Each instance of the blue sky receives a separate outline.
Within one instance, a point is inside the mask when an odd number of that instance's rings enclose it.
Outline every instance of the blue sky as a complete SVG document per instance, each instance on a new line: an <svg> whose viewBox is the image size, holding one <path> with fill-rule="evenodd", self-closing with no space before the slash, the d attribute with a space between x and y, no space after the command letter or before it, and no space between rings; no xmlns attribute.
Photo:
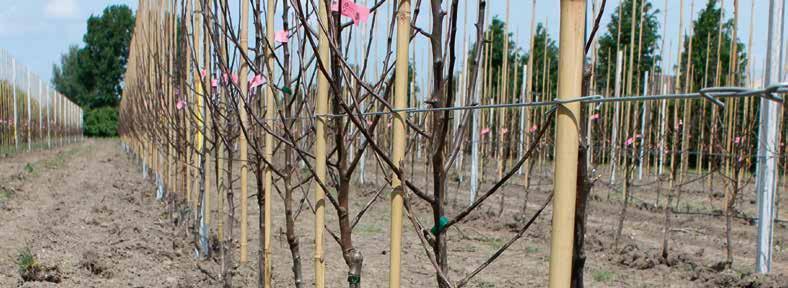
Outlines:
<svg viewBox="0 0 788 288"><path fill-rule="evenodd" d="M50 80L53 63L59 63L60 55L68 50L69 45L76 44L82 44L82 37L86 30L86 20L92 15L99 15L106 6L113 4L126 4L136 10L137 0L20 0L0 0L0 47L6 50L17 59L17 62L28 67L46 81Z"/></svg>
<svg viewBox="0 0 788 288"><path fill-rule="evenodd" d="M0 0L0 7L4 7L0 12L0 48L6 49L21 63L29 67L45 80L50 79L53 64L58 62L61 54L67 51L69 45L82 44L82 36L86 29L86 19L91 15L98 15L106 6L116 4L125 4L136 10L137 0ZM739 28L740 40L746 44L750 19L751 1L755 1L755 14L753 46L753 54L756 65L756 76L760 73L764 61L768 15L768 0L741 0ZM511 0L510 29L516 34L518 46L528 47L528 37L532 7L532 0ZM662 35L671 35L666 42L666 46L673 56L666 61L674 64L676 51L680 0L651 0L652 4L661 10L658 22L662 22L667 2L668 21ZM547 23L549 32L557 39L560 15L558 0L537 0L536 12L537 22ZM488 7L493 14L505 19L506 0L488 0ZM604 33L604 26L620 0L609 0L600 33ZM428 29L429 8L426 1L422 1L421 17L425 21L419 21L419 25ZM414 44L418 53L425 53L426 41L421 39ZM704 6L707 0L696 0L693 16ZM732 16L732 0L727 0L725 4L728 17ZM476 11L476 0L468 0L469 11ZM685 0L686 18L690 15L690 7L692 0ZM476 12L471 12L468 17L469 27L476 18ZM464 27L460 24L457 37L461 37ZM464 16L462 12L457 20L462 24ZM462 50L462 41L458 39L458 47ZM424 60L427 54L415 56ZM460 0L461 8L466 0ZM689 24L685 24L685 29L689 29ZM471 26L470 35L474 34Z"/></svg>

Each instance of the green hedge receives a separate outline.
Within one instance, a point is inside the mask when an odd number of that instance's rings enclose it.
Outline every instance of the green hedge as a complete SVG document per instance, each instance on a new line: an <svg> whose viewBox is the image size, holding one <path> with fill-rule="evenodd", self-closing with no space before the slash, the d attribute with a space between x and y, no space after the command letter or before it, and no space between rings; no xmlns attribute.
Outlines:
<svg viewBox="0 0 788 288"><path fill-rule="evenodd" d="M117 131L118 113L117 108L111 107L100 107L102 108L91 109L86 112L84 124L85 124L84 130L86 136L95 137L112 137L117 136Z"/></svg>

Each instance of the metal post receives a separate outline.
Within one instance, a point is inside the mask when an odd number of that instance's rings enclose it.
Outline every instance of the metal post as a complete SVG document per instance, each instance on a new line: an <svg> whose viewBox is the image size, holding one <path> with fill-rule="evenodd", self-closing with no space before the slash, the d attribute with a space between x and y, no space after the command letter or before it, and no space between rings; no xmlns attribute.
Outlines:
<svg viewBox="0 0 788 288"><path fill-rule="evenodd" d="M480 118L480 112L477 108L472 111L471 144L471 161L470 182L469 201L469 205L475 201L479 183L479 151L480 133L479 129L481 119ZM473 94L473 103L479 103L482 86L477 83L479 81L474 81L474 87L471 88L475 90ZM480 79L484 69L480 68L477 68L477 79ZM482 53L482 59L487 55L481 51L477 51L476 53ZM484 63L484 61L480 61L481 62L476 64ZM485 25L482 22L482 27Z"/></svg>
<svg viewBox="0 0 788 288"><path fill-rule="evenodd" d="M578 153L580 113L580 102L559 105L556 122L554 186L554 191L550 261L549 288L570 288L572 264L574 223L577 179ZM576 16L585 13L586 0L561 0L560 49L559 78L558 96L559 100L569 100L581 97L581 90L583 75L584 18Z"/></svg>
<svg viewBox="0 0 788 288"><path fill-rule="evenodd" d="M659 138L660 143L658 147L659 149L658 175L663 175L663 170L665 154L666 149L665 148L665 136L666 122L667 100L661 100L660 116ZM667 90L667 83L663 83L662 91L661 94L665 94Z"/></svg>
<svg viewBox="0 0 788 288"><path fill-rule="evenodd" d="M519 132L518 156L518 158L521 158L524 152L525 138L526 124L527 112L526 107L520 107ZM526 103L526 84L528 72L527 64L524 64L522 71L523 71L522 79L523 85L521 86L520 97L520 103ZM518 174L523 174L523 167L521 166L518 170Z"/></svg>
<svg viewBox="0 0 788 288"><path fill-rule="evenodd" d="M641 116L641 123L640 127L641 133L639 152L638 165L638 180L642 180L643 172L643 168L645 132L646 118L648 114L648 102L643 102L643 110ZM648 95L648 86L649 82L648 81L649 73L650 72L646 71L644 77L643 92L643 96Z"/></svg>
<svg viewBox="0 0 788 288"><path fill-rule="evenodd" d="M610 183L614 183L616 174L617 158L618 131L620 110L621 102L614 102L614 110L612 123L612 127L610 159L610 166L611 172ZM622 72L623 60L623 51L618 51L616 60L615 91L615 97L620 97L622 93Z"/></svg>
<svg viewBox="0 0 788 288"><path fill-rule="evenodd" d="M758 196L758 238L756 260L756 270L760 273L770 273L771 263L773 229L774 203L776 172L777 130L779 110L779 104L761 97L759 121L757 162L756 171L756 192ZM764 85L768 86L779 82L778 76L781 68L778 60L781 48L779 32L781 23L777 17L781 17L783 13L783 0L770 0L768 37L767 42L765 81Z"/></svg>
<svg viewBox="0 0 788 288"><path fill-rule="evenodd" d="M46 123L47 133L47 146L50 150L51 148L51 125L53 121L52 120L52 111L53 105L52 105L54 98L50 92L50 88L47 84L46 88L47 108L47 119Z"/></svg>
<svg viewBox="0 0 788 288"><path fill-rule="evenodd" d="M15 153L18 153L19 148L18 125L18 115L17 102L18 102L17 98L16 77L16 62L15 58L12 58L12 81L11 86L13 97L13 117L14 133Z"/></svg>
<svg viewBox="0 0 788 288"><path fill-rule="evenodd" d="M29 153L32 149L31 141L32 137L31 110L32 102L31 104L32 99L31 94L31 74L29 69L27 69L27 91L26 95L27 99L26 103L27 105L27 136L28 151Z"/></svg>
<svg viewBox="0 0 788 288"><path fill-rule="evenodd" d="M42 95L43 93L43 81L39 77L38 81L39 83L38 88L38 92L37 96L39 105L38 109L38 113L39 135L39 139L40 137L43 142L43 132L42 134L44 122L42 117L43 113L42 111L43 107Z"/></svg>

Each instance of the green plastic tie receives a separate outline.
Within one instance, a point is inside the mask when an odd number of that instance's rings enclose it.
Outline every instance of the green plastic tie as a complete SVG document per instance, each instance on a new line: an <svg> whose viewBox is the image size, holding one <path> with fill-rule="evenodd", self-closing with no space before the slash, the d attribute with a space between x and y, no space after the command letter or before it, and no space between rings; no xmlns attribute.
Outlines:
<svg viewBox="0 0 788 288"><path fill-rule="evenodd" d="M445 228L449 221L448 217L442 216L439 219L438 223L437 225L432 227L431 232L434 235L436 235Z"/></svg>
<svg viewBox="0 0 788 288"><path fill-rule="evenodd" d="M348 275L348 279L347 280L349 284L360 284L361 280L361 277L358 275Z"/></svg>

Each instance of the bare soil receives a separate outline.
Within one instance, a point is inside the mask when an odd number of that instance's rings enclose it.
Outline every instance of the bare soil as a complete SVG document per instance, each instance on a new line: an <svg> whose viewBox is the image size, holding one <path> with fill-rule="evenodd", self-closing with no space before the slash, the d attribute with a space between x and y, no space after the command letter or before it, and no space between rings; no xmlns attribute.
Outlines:
<svg viewBox="0 0 788 288"><path fill-rule="evenodd" d="M192 237L183 223L176 224L164 204L154 199L155 188L151 182L142 178L141 168L121 150L117 140L89 140L81 144L0 159L0 188L12 191L0 206L0 287L220 287L218 254L207 260L195 260ZM659 256L663 233L663 210L654 207L658 191L664 197L667 184L650 177L637 181L631 190L634 198L624 225L624 238L618 248L613 248L613 238L621 204L617 184L606 183L608 176L604 174L594 188L590 203L586 244L588 258L584 274L587 287L788 287L788 230L783 221L775 226L772 273L764 277L753 272L756 232L757 227L751 219L755 214L755 197L750 184L739 200L739 216L734 222L735 258L732 269L721 268L719 263L725 260L724 218L716 214L722 206L723 181L712 178L713 187L709 188L705 179L684 186L671 231L670 257L666 260ZM494 196L466 222L448 230L450 278L456 281L471 272L510 238L522 223L521 210L526 192L520 184L510 184L505 187L504 199ZM551 206L549 206L530 229L495 262L471 281L468 287L544 287L547 283L549 255ZM389 211L386 190L354 230L354 242L365 257L361 287L388 287ZM436 287L434 271L410 223L406 220L403 247L403 287ZM290 253L284 235L284 210L281 197L273 196L273 287L293 287ZM233 284L237 287L257 287L258 212L254 195L250 195L249 262L237 268ZM29 248L42 264L60 269L62 283L23 282L15 259L23 248ZM313 214L305 207L297 220L297 233L301 246L301 257L307 288L313 284ZM547 198L552 188L551 164L547 161L536 167L525 217L529 217ZM346 287L347 270L336 242L326 234L327 287ZM368 160L367 183L354 186L351 215L355 215L386 182ZM449 219L467 204L467 183L450 183ZM428 206L413 198L413 208L422 224L428 228L433 226ZM490 187L496 171L495 163L488 163L482 191ZM326 226L333 231L338 230L335 211L328 205ZM411 179L420 183L428 180L423 165L418 165ZM308 185L296 193L298 199L310 191ZM256 188L250 174L250 193L255 193ZM782 208L781 219L788 219L788 213ZM498 215L500 202L504 204L503 214ZM510 183L520 183L521 175ZM33 171L24 168L30 162ZM687 179L699 176L690 174Z"/></svg>
<svg viewBox="0 0 788 288"><path fill-rule="evenodd" d="M209 277L199 270L181 230L166 220L163 206L152 198L153 186L143 180L135 168L121 152L117 140L89 140L85 142L45 151L38 151L0 160L0 185L14 191L0 206L0 287L205 287L213 285ZM61 275L61 283L37 282L24 282L18 270L16 257L25 248L29 248L41 265L58 268Z"/></svg>

